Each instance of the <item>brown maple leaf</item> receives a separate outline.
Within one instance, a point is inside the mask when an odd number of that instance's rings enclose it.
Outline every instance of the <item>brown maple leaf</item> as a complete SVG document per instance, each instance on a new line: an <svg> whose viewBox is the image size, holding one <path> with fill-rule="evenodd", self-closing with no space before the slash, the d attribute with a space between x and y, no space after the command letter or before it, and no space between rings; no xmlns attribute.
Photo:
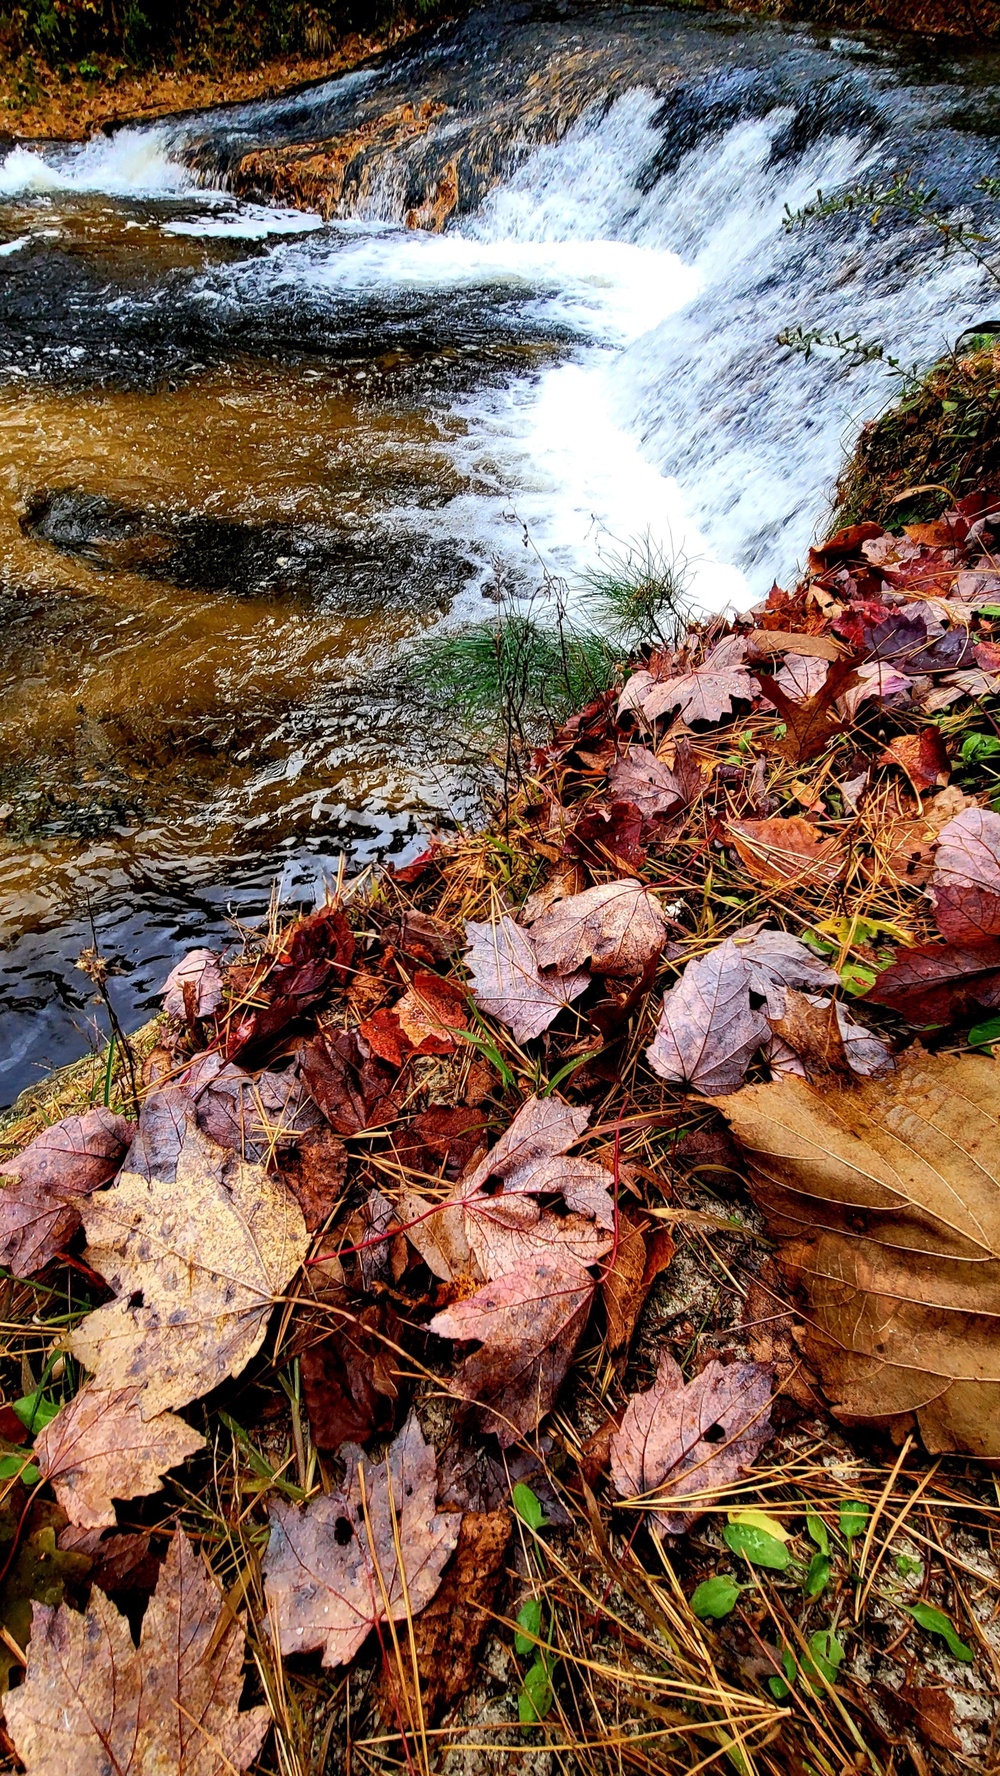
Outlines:
<svg viewBox="0 0 1000 1776"><path fill-rule="evenodd" d="M55 1771L84 1776L207 1776L246 1771L257 1755L271 1719L265 1706L240 1713L245 1639L244 1625L181 1530L177 1530L143 1621L139 1647L134 1647L128 1621L96 1587L85 1615L66 1607L35 1604L24 1682L6 1701L7 1726L28 1776L52 1776Z"/></svg>
<svg viewBox="0 0 1000 1776"><path fill-rule="evenodd" d="M679 1535L702 1515L715 1494L742 1476L771 1436L770 1405L774 1376L770 1366L737 1361L726 1365L713 1358L688 1384L673 1357L663 1350L653 1388L631 1397L620 1426L611 1439L611 1473L619 1498L652 1498L657 1506L652 1520L665 1535Z"/></svg>
<svg viewBox="0 0 1000 1776"><path fill-rule="evenodd" d="M416 1416L412 1414L380 1463L368 1463L360 1450L347 1445L344 1487L299 1506L277 1501L271 1506L271 1535L263 1567L271 1631L285 1656L321 1649L323 1665L338 1666L350 1660L379 1621L416 1616L437 1592L443 1569L458 1543L461 1517L437 1510L437 1466L433 1448L425 1442Z"/></svg>
<svg viewBox="0 0 1000 1776"><path fill-rule="evenodd" d="M41 1132L22 1152L1 1166L0 1173L13 1181L0 1190L0 1262L20 1278L33 1275L51 1261L81 1225L81 1199L110 1181L123 1161L136 1125L100 1106L60 1120Z"/></svg>
<svg viewBox="0 0 1000 1776"><path fill-rule="evenodd" d="M698 721L715 724L731 713L734 700L752 701L754 693L753 682L745 662L746 641L740 636L729 636L715 646L701 665L690 670L682 676L653 683L642 698L642 711L647 720L652 721L669 711L674 711L689 724Z"/></svg>
<svg viewBox="0 0 1000 1776"><path fill-rule="evenodd" d="M394 1725L423 1717L432 1721L464 1694L478 1669L481 1643L495 1621L493 1605L504 1576L507 1552L513 1529L513 1517L508 1509L489 1511L464 1511L458 1542L437 1592L412 1623L412 1652L420 1694L420 1708L416 1703L412 1658L405 1656L399 1668L384 1666L378 1701L385 1721Z"/></svg>
<svg viewBox="0 0 1000 1776"><path fill-rule="evenodd" d="M586 1325L595 1285L587 1270L568 1255L556 1254L528 1262L436 1315L428 1325L431 1332L457 1341L478 1341L480 1348L467 1357L451 1384L460 1398L479 1403L481 1420L505 1448L536 1427L552 1405Z"/></svg>
<svg viewBox="0 0 1000 1776"><path fill-rule="evenodd" d="M667 935L666 923L657 898L639 882L626 877L559 900L549 911L540 916L531 928L531 941L540 968L564 975L588 965L594 974L613 976L637 975L661 952Z"/></svg>
<svg viewBox="0 0 1000 1776"><path fill-rule="evenodd" d="M672 1083L685 1083L705 1093L735 1089L743 1082L752 1054L772 1036L767 1018L751 1007L750 994L753 981L749 961L730 938L704 956L688 963L679 981L665 993L656 1033L646 1052L649 1065L660 1078Z"/></svg>
<svg viewBox="0 0 1000 1776"><path fill-rule="evenodd" d="M61 1409L36 1437L34 1456L42 1476L52 1484L56 1497L72 1523L94 1529L114 1526L116 1519L113 1499L128 1500L158 1491L164 1474L204 1447L204 1439L174 1413L166 1412L144 1419L140 1385L109 1390L88 1382Z"/></svg>
<svg viewBox="0 0 1000 1776"><path fill-rule="evenodd" d="M223 979L217 954L203 948L191 951L171 970L162 988L163 1010L167 1016L185 1019L190 1022L210 1016L221 1005L223 997Z"/></svg>
<svg viewBox="0 0 1000 1776"><path fill-rule="evenodd" d="M904 1422L915 1413L928 1450L1000 1457L1000 1169L1000 1066L981 1056L928 1055L917 1046L903 1054L894 1075L837 1089L790 1078L749 1087L719 1104L748 1158L753 1196L766 1218L783 1270L805 1301L805 1356L821 1378L836 1415L848 1421Z"/></svg>
<svg viewBox="0 0 1000 1776"><path fill-rule="evenodd" d="M865 998L894 1010L916 1026L950 1024L980 1009L1000 1010L1000 939L972 945L931 943L898 949L894 963L880 972Z"/></svg>
<svg viewBox="0 0 1000 1776"><path fill-rule="evenodd" d="M219 1149L195 1128L188 1131L172 1184L123 1171L114 1186L85 1202L83 1214L88 1237L87 1263L108 1281L117 1298L88 1315L71 1334L69 1348L105 1391L140 1386L142 1416L146 1419L196 1398L243 1369L262 1344L271 1310L306 1255L309 1240L300 1209L281 1181Z"/></svg>
<svg viewBox="0 0 1000 1776"><path fill-rule="evenodd" d="M768 885L810 886L821 883L828 885L840 879L845 867L845 857L840 839L837 835L822 837L814 824L799 816L772 816L762 819L735 820L729 823L727 831L742 862L754 878Z"/></svg>
<svg viewBox="0 0 1000 1776"><path fill-rule="evenodd" d="M608 773L608 783L614 798L634 804L645 819L652 820L678 813L696 799L704 788L705 776L688 743L680 742L675 749L674 764L670 766L647 747L633 746L626 754L615 759Z"/></svg>
<svg viewBox="0 0 1000 1776"><path fill-rule="evenodd" d="M842 731L843 724L832 706L856 683L856 663L849 658L832 662L823 683L817 691L805 697L792 696L780 686L775 678L760 672L756 674L762 695L775 706L786 726L786 734L782 740L773 742L773 750L794 764L806 763L824 749L830 739Z"/></svg>
<svg viewBox="0 0 1000 1776"><path fill-rule="evenodd" d="M470 972L473 997L479 1008L508 1026L517 1043L533 1039L548 1027L562 1008L580 995L589 983L589 975L580 969L564 975L542 975L530 937L505 914L489 922L467 921L469 944L467 963Z"/></svg>
<svg viewBox="0 0 1000 1776"><path fill-rule="evenodd" d="M942 735L937 727L929 726L916 733L897 735L881 754L880 763L897 765L902 769L919 796L931 788L946 786L949 780L950 764Z"/></svg>

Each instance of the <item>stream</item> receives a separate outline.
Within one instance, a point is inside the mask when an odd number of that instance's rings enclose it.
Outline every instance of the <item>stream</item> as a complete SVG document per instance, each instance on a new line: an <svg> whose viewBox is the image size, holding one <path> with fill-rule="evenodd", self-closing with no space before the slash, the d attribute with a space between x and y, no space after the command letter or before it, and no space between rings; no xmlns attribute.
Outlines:
<svg viewBox="0 0 1000 1776"><path fill-rule="evenodd" d="M789 230L782 219L817 193L908 172L957 215L984 203L976 182L998 171L998 57L657 8L495 5L398 47L367 67L286 96L117 130L81 145L15 145L0 163L0 611L0 1103L94 1045L96 1012L75 958L97 938L125 1026L139 1025L178 954L264 915L274 886L286 910L311 907L337 869L415 854L433 827L477 818L478 779L467 733L423 702L405 658L414 638L488 615L498 597L578 596L595 565L638 546L684 559L698 605L747 607L794 570L829 509L844 446L899 387L890 364L782 349L775 335L800 325L878 341L902 364L924 366L991 309L988 280L967 256L942 254L923 225L887 210L876 233L858 212ZM431 123L355 168L329 221L248 189L247 162L370 125L422 104ZM446 187L452 207L441 232L405 225Z"/></svg>

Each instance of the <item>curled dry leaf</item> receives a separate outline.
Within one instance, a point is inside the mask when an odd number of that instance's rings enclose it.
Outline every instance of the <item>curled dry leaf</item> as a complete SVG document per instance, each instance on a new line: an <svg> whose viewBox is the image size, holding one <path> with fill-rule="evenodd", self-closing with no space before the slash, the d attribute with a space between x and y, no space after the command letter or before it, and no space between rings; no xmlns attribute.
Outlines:
<svg viewBox="0 0 1000 1776"><path fill-rule="evenodd" d="M622 1351L628 1346L646 1298L657 1276L670 1265L674 1255L674 1243L667 1228L654 1228L644 1219L634 1219L619 1209L618 1241L601 1277L601 1290L605 1311L608 1346L612 1352Z"/></svg>
<svg viewBox="0 0 1000 1776"><path fill-rule="evenodd" d="M412 1645L420 1688L420 1705L426 1719L434 1720L466 1691L478 1667L481 1643L494 1622L493 1605L505 1571L507 1553L514 1521L508 1509L463 1512L458 1543L437 1592L413 1622ZM401 1672L384 1668L380 1694L381 1711L387 1722L398 1726L400 1681L407 1689L411 1718L417 1718L412 1667L407 1659Z"/></svg>
<svg viewBox="0 0 1000 1776"><path fill-rule="evenodd" d="M85 1615L64 1606L35 1605L24 1683L6 1700L7 1726L28 1776L51 1776L56 1770L79 1776L216 1776L246 1771L258 1753L271 1719L266 1706L240 1712L245 1641L244 1625L182 1532L176 1532L144 1619L138 1648L134 1647L128 1622L96 1587Z"/></svg>
<svg viewBox="0 0 1000 1776"><path fill-rule="evenodd" d="M943 738L938 728L929 726L916 733L897 735L881 754L880 763L896 765L902 769L919 795L930 789L948 785L950 766Z"/></svg>
<svg viewBox="0 0 1000 1776"><path fill-rule="evenodd" d="M753 878L769 885L800 885L829 884L839 880L844 870L845 860L841 842L837 836L823 838L814 824L799 816L772 816L761 820L740 820L731 822L727 829L739 857Z"/></svg>
<svg viewBox="0 0 1000 1776"><path fill-rule="evenodd" d="M192 1020L210 1017L223 1001L223 982L218 956L212 951L203 948L190 951L170 972L163 986L163 1010L168 1016Z"/></svg>
<svg viewBox="0 0 1000 1776"><path fill-rule="evenodd" d="M627 878L595 886L580 894L562 900L538 919L531 930L531 942L540 968L566 975L587 965L598 975L619 976L638 974L661 952L667 933L666 922L656 897L638 881Z"/></svg>
<svg viewBox="0 0 1000 1776"><path fill-rule="evenodd" d="M204 1439L175 1414L166 1411L146 1420L142 1417L142 1387L136 1386L106 1390L90 1380L36 1437L35 1458L42 1477L52 1484L59 1503L72 1523L91 1529L111 1527L116 1521L113 1499L128 1500L158 1491L164 1474L204 1447Z"/></svg>
<svg viewBox="0 0 1000 1776"><path fill-rule="evenodd" d="M245 985L244 1005L234 1004L226 1037L226 1057L232 1061L271 1041L321 1001L333 987L345 985L354 956L355 940L341 908L329 906L296 921L285 937L283 947L276 959L254 967Z"/></svg>
<svg viewBox="0 0 1000 1776"><path fill-rule="evenodd" d="M478 1342L480 1348L468 1356L452 1382L454 1390L461 1398L479 1403L485 1427L495 1433L502 1447L508 1447L536 1427L551 1407L587 1322L595 1286L587 1270L568 1256L557 1254L527 1263L433 1317L428 1329L442 1338Z"/></svg>
<svg viewBox="0 0 1000 1776"><path fill-rule="evenodd" d="M653 1497L658 1505L652 1520L664 1534L679 1535L702 1515L714 1496L745 1474L771 1435L770 1405L774 1376L769 1365L743 1362L724 1364L714 1359L686 1385L679 1364L665 1351L661 1353L654 1387L630 1398L621 1425L611 1439L611 1476L620 1498Z"/></svg>
<svg viewBox="0 0 1000 1776"><path fill-rule="evenodd" d="M360 1450L347 1445L344 1487L299 1506L278 1501L271 1507L271 1535L263 1567L271 1630L284 1656L321 1649L323 1665L336 1666L350 1661L378 1621L416 1616L437 1592L445 1565L458 1543L461 1517L437 1510L437 1466L433 1448L425 1442L416 1416L412 1414L380 1464L369 1464Z"/></svg>
<svg viewBox="0 0 1000 1776"><path fill-rule="evenodd" d="M806 1303L805 1350L839 1416L849 1421L904 1421L915 1414L928 1449L1000 1457L1000 1066L984 1057L927 1055L917 1046L901 1057L894 1076L834 1091L791 1078L750 1087L720 1104L748 1158L753 1195L778 1241L780 1264Z"/></svg>
<svg viewBox="0 0 1000 1776"><path fill-rule="evenodd" d="M1000 935L1000 813L972 806L949 822L940 833L932 886L936 918L943 937L955 944L978 944Z"/></svg>
<svg viewBox="0 0 1000 1776"><path fill-rule="evenodd" d="M733 940L728 939L706 955L688 963L679 981L665 995L656 1033L646 1052L650 1067L661 1078L672 1083L685 1083L705 1093L737 1089L744 1079L752 1054L772 1036L768 1020L749 1005L752 980L749 962Z"/></svg>
<svg viewBox="0 0 1000 1776"><path fill-rule="evenodd" d="M561 1009L583 993L590 981L586 971L573 971L565 975L542 976L531 940L506 914L490 922L469 921L466 928L469 940L468 961L473 996L478 1007L507 1026L518 1043L534 1038L550 1025Z"/></svg>
<svg viewBox="0 0 1000 1776"><path fill-rule="evenodd" d="M0 1190L0 1263L18 1277L29 1277L46 1266L81 1224L80 1199L109 1182L123 1161L134 1131L134 1124L102 1107L62 1119L41 1132L20 1154L0 1167L0 1174L13 1180Z"/></svg>
<svg viewBox="0 0 1000 1776"><path fill-rule="evenodd" d="M142 1416L146 1419L196 1398L243 1369L263 1341L269 1313L305 1257L309 1239L300 1209L282 1182L214 1146L196 1128L188 1130L172 1184L125 1171L108 1191L88 1200L83 1211L88 1240L87 1261L113 1288L116 1299L87 1316L70 1336L69 1348L104 1390L140 1387Z"/></svg>

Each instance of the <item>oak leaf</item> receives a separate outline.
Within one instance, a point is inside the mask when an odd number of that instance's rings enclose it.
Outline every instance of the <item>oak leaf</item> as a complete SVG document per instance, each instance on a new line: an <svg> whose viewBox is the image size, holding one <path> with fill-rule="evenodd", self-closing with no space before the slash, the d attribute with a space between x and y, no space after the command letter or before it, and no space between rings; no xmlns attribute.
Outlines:
<svg viewBox="0 0 1000 1776"><path fill-rule="evenodd" d="M653 1497L657 1507L652 1520L665 1535L679 1535L702 1515L715 1494L743 1476L772 1434L770 1405L774 1374L768 1365L737 1361L726 1365L714 1358L688 1384L671 1354L662 1351L653 1388L631 1397L621 1424L611 1440L611 1474L619 1498Z"/></svg>
<svg viewBox="0 0 1000 1776"><path fill-rule="evenodd" d="M594 1292L594 1282L588 1271L570 1257L558 1254L523 1264L433 1317L428 1329L440 1337L461 1341L477 1341L481 1347L468 1356L452 1381L453 1390L461 1398L479 1403L482 1422L505 1448L536 1427L552 1405L586 1325Z"/></svg>
<svg viewBox="0 0 1000 1776"><path fill-rule="evenodd" d="M824 1384L836 1415L848 1421L905 1422L915 1414L928 1449L994 1457L1000 1452L1000 1066L980 1056L926 1055L917 1045L900 1058L895 1075L837 1090L790 1078L750 1087L719 1104L748 1158L752 1192L779 1244L779 1261L806 1304L805 1354Z"/></svg>
<svg viewBox="0 0 1000 1776"><path fill-rule="evenodd" d="M772 1036L767 1019L750 1005L752 978L749 962L732 939L728 939L707 954L688 963L679 981L666 992L654 1039L645 1052L651 1069L662 1079L708 1093L735 1089L742 1083L752 1054Z"/></svg>
<svg viewBox="0 0 1000 1776"><path fill-rule="evenodd" d="M106 1279L117 1298L89 1315L70 1336L69 1349L105 1390L140 1386L142 1416L146 1419L196 1398L243 1369L263 1342L270 1312L304 1258L309 1240L300 1209L281 1181L214 1146L196 1129L188 1130L172 1184L125 1171L110 1189L88 1200L82 1211L88 1238L87 1262Z"/></svg>
<svg viewBox="0 0 1000 1776"><path fill-rule="evenodd" d="M437 1466L433 1448L425 1442L416 1415L411 1415L379 1464L369 1464L359 1448L345 1446L346 1469L343 1487L300 1506L278 1501L271 1506L271 1535L263 1566L271 1631L285 1656L321 1649L323 1665L338 1666L350 1660L379 1621L416 1616L437 1592L445 1565L458 1543L461 1517L437 1510Z"/></svg>
<svg viewBox="0 0 1000 1776"><path fill-rule="evenodd" d="M271 1717L264 1706L240 1713L245 1637L243 1625L183 1533L177 1530L143 1621L139 1647L134 1647L127 1618L95 1587L85 1616L64 1606L35 1605L24 1683L6 1701L7 1726L28 1776L50 1776L56 1770L83 1776L206 1776L245 1771L258 1753Z"/></svg>
<svg viewBox="0 0 1000 1776"><path fill-rule="evenodd" d="M531 927L531 942L540 968L564 975L588 965L594 974L613 976L637 975L661 952L668 932L658 899L637 880L626 878L599 885L560 901Z"/></svg>
<svg viewBox="0 0 1000 1776"><path fill-rule="evenodd" d="M990 810L971 806L950 822L940 831L932 884L936 920L943 937L955 944L978 944L1000 935L1000 815Z"/></svg>
<svg viewBox="0 0 1000 1776"><path fill-rule="evenodd" d="M142 1413L142 1388L137 1386L107 1390L88 1381L38 1434L33 1452L42 1477L51 1483L59 1502L71 1522L91 1530L115 1525L114 1499L127 1500L157 1492L164 1474L204 1447L204 1439L173 1412L164 1412L146 1420Z"/></svg>
<svg viewBox="0 0 1000 1776"><path fill-rule="evenodd" d="M517 1042L529 1041L548 1027L561 1009L581 994L589 983L589 975L580 969L564 975L542 976L530 937L505 914L490 922L467 921L469 944L467 955L473 996L478 1007L507 1026Z"/></svg>
<svg viewBox="0 0 1000 1776"><path fill-rule="evenodd" d="M845 859L840 839L835 836L823 838L814 824L799 816L793 815L731 821L727 829L740 859L754 878L768 885L791 886L829 885L841 878L845 865Z"/></svg>
<svg viewBox="0 0 1000 1776"><path fill-rule="evenodd" d="M0 1175L13 1180L0 1189L0 1263L19 1277L27 1277L42 1269L64 1246L81 1224L80 1199L111 1181L121 1164L134 1131L134 1124L104 1108L93 1108L80 1115L65 1118L43 1130L23 1151L0 1167Z"/></svg>
<svg viewBox="0 0 1000 1776"><path fill-rule="evenodd" d="M830 739L840 732L843 724L834 709L834 704L856 681L856 667L851 659L833 661L822 685L813 693L805 697L791 696L772 676L758 672L757 679L762 695L774 705L786 726L785 738L773 743L773 750L794 764L806 763L824 749Z"/></svg>

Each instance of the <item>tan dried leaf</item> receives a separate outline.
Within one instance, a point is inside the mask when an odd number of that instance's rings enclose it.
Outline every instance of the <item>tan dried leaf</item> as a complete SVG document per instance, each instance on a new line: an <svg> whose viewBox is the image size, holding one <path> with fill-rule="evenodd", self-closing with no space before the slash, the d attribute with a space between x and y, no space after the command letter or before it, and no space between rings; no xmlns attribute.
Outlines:
<svg viewBox="0 0 1000 1776"><path fill-rule="evenodd" d="M165 1412L145 1421L141 1415L141 1387L109 1391L89 1381L36 1437L35 1456L42 1477L52 1483L57 1499L72 1523L94 1529L115 1525L114 1499L128 1500L158 1491L163 1475L203 1447L205 1439L173 1413Z"/></svg>
<svg viewBox="0 0 1000 1776"><path fill-rule="evenodd" d="M87 1613L35 1604L24 1683L5 1701L8 1729L28 1776L152 1776L216 1776L244 1772L256 1757L271 1719L265 1706L240 1713L245 1637L242 1621L224 1602L222 1592L183 1533L177 1530L143 1621L139 1648L134 1648L127 1620L95 1586Z"/></svg>
<svg viewBox="0 0 1000 1776"><path fill-rule="evenodd" d="M552 1405L587 1322L594 1291L592 1276L570 1257L559 1254L522 1265L435 1316L428 1326L436 1335L460 1341L479 1341L480 1348L467 1357L454 1382L454 1390L463 1398L479 1403L484 1424L505 1448L536 1427Z"/></svg>
<svg viewBox="0 0 1000 1776"><path fill-rule="evenodd" d="M845 859L841 842L837 836L823 838L812 823L799 816L772 816L759 820L748 819L729 823L728 832L742 863L754 878L768 885L806 886L838 881L843 872Z"/></svg>
<svg viewBox="0 0 1000 1776"><path fill-rule="evenodd" d="M745 664L746 644L742 637L730 636L718 643L700 666L679 677L654 683L646 689L640 705L647 720L652 721L669 711L674 711L690 724L695 721L717 723L731 713L734 700L752 701L756 689Z"/></svg>
<svg viewBox="0 0 1000 1776"><path fill-rule="evenodd" d="M117 1299L91 1313L71 1335L69 1349L105 1390L140 1387L140 1413L147 1420L204 1394L230 1376L240 1372L262 1344L271 1310L305 1257L309 1241L301 1210L282 1182L211 1143L196 1127L188 1127L172 1184L124 1172L112 1187L84 1204L88 1263L108 1281Z"/></svg>
<svg viewBox="0 0 1000 1776"><path fill-rule="evenodd" d="M549 1026L562 1008L584 993L590 978L584 970L562 975L542 976L531 940L507 915L501 915L493 922L466 922L469 945L467 955L473 996L479 1008L508 1026L517 1043L533 1039Z"/></svg>
<svg viewBox="0 0 1000 1776"><path fill-rule="evenodd" d="M322 1664L333 1667L350 1661L378 1621L416 1616L437 1592L444 1566L458 1543L461 1515L437 1510L437 1467L434 1449L425 1442L416 1416L412 1414L380 1464L369 1463L360 1448L343 1446L347 1464L343 1488L299 1506L277 1501L271 1507L271 1536L263 1567L271 1629L284 1655L322 1649Z"/></svg>
<svg viewBox="0 0 1000 1776"><path fill-rule="evenodd" d="M742 1476L771 1436L770 1403L774 1376L770 1366L745 1362L726 1364L714 1359L686 1385L681 1369L668 1352L662 1351L653 1388L631 1397L619 1429L611 1439L611 1473L616 1492L624 1499L654 1495L657 1502L679 1501L672 1508L656 1510L652 1520L664 1534L679 1535L703 1514L712 1496Z"/></svg>
<svg viewBox="0 0 1000 1776"><path fill-rule="evenodd" d="M956 1450L977 1456L1000 1457L1000 1065L979 1056L928 1055L916 1046L899 1059L896 1074L838 1090L791 1078L746 1088L719 1103L748 1157L753 1193L778 1241L780 1264L806 1300L806 1353L842 1419L886 1422L916 1415L926 1446L933 1451Z"/></svg>
<svg viewBox="0 0 1000 1776"><path fill-rule="evenodd" d="M595 974L613 976L639 974L661 951L667 935L666 922L656 897L638 881L627 878L589 888L583 893L561 901L536 921L531 931L531 941L540 968L564 975L589 964Z"/></svg>

